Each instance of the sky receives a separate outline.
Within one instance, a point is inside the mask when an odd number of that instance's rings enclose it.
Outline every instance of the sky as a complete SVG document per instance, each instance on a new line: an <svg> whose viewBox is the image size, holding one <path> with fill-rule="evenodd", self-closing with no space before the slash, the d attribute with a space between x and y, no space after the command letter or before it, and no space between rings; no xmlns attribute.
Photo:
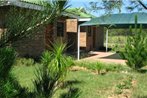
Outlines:
<svg viewBox="0 0 147 98"><path fill-rule="evenodd" d="M93 2L97 1L101 1L99 0L69 0L69 5L71 5L71 7L82 7L87 8L88 7L90 2L95 1ZM96 16L100 16L104 14L104 11L101 11L97 12L88 12ZM126 13L129 11L127 11L125 6L123 6L121 11L123 12L121 13ZM129 3L128 1L130 0L124 0L125 4L123 4L127 6ZM114 11L114 13L119 13L116 11ZM144 0L144 1L145 1L146 0ZM135 10L135 12L136 12L136 11Z"/></svg>
<svg viewBox="0 0 147 98"><path fill-rule="evenodd" d="M93 1L96 1L94 0L69 0L69 5L71 5L71 7L83 7L85 8L90 5L88 4ZM91 13L94 14L96 15L96 13Z"/></svg>

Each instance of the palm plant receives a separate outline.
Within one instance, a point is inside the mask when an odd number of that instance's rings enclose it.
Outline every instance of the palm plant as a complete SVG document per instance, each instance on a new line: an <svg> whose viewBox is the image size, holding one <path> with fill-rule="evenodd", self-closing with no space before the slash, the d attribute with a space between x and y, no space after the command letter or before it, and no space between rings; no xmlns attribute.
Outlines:
<svg viewBox="0 0 147 98"><path fill-rule="evenodd" d="M53 44L52 52L47 51L45 52L44 53L42 57L42 64L43 66L37 70L37 75L36 73L37 80L34 81L35 89L35 97L51 98L57 89L59 88L63 81L65 77L69 66L71 66L73 62L72 62L71 58L64 55L63 56L64 49L65 51L66 44L62 44L61 42L55 42L57 43Z"/></svg>

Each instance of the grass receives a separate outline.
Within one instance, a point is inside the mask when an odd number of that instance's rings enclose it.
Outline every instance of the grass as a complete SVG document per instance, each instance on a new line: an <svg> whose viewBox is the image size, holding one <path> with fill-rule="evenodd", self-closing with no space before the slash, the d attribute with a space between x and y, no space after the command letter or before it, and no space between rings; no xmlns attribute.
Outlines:
<svg viewBox="0 0 147 98"><path fill-rule="evenodd" d="M35 73L34 75L35 69L37 67L33 66L16 66L14 67L12 72L17 79L20 83L22 86L27 88L31 91L32 91L34 87L33 88L33 83L32 82L35 78Z"/></svg>
<svg viewBox="0 0 147 98"><path fill-rule="evenodd" d="M72 81L70 80L74 81L75 80L80 82L78 84L74 84L74 86L79 88L80 89L82 93L81 92L80 98L91 98L91 96L93 96L92 98L106 98L112 94L112 90L116 82L122 78L123 78L123 75L120 75L115 73L111 73L103 76L99 75L94 75L91 73L84 71L79 71L75 72L70 72L67 78L67 81ZM107 82L104 82L105 81Z"/></svg>
<svg viewBox="0 0 147 98"><path fill-rule="evenodd" d="M102 63L98 63L100 64L103 66L108 66L103 68L106 68L110 70L105 74L103 75L96 74L92 72L95 70L96 70L96 65L97 63L90 63L84 62L86 63L77 62L76 65L83 67L85 67L89 70L81 70L73 71L69 71L65 80L65 85L60 89L59 89L53 97L54 98L60 98L61 95L67 93L68 90L70 86L73 88L75 88L80 91L80 93L79 98L106 98L110 97L117 98L122 98L125 93L130 98L147 98L147 76L146 78L147 74L144 70L144 73L139 73L131 71L127 66L119 65L107 65ZM39 66L38 64L34 64L34 66L26 66L24 65L18 66L19 64L18 63L16 67L15 65L12 71L12 72L14 75L18 80L22 86L27 88L31 91L34 89L32 81L35 79L34 71L35 73L35 68ZM129 93L128 91L129 89Z"/></svg>
<svg viewBox="0 0 147 98"><path fill-rule="evenodd" d="M113 51L123 51L124 49L124 48L127 38L124 34L124 36L122 35L120 36L109 36L108 43L108 47L113 49L111 50ZM105 42L104 45L106 44Z"/></svg>
<svg viewBox="0 0 147 98"><path fill-rule="evenodd" d="M75 66L76 65L87 68L88 69L93 70L93 71L98 69L98 66L102 67L101 68L101 70L114 71L126 71L130 69L126 66L119 64L112 64L111 62L111 64L99 62L87 62L77 61L79 62L75 62Z"/></svg>
<svg viewBox="0 0 147 98"><path fill-rule="evenodd" d="M147 73L142 73L138 74L134 74L136 78L136 87L133 91L133 98L147 98L147 81L146 83L147 79L147 76L146 78L147 74Z"/></svg>

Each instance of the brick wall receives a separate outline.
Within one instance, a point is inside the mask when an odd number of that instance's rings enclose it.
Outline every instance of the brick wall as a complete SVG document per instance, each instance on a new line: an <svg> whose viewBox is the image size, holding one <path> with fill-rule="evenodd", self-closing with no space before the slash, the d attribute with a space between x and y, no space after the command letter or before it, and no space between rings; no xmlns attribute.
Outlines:
<svg viewBox="0 0 147 98"><path fill-rule="evenodd" d="M45 38L44 34L46 33L42 32L35 32L37 33L33 33L30 37L24 38L14 43L13 44L12 46L14 47L19 55L20 56L24 56L33 57L35 58L40 56L45 49Z"/></svg>
<svg viewBox="0 0 147 98"><path fill-rule="evenodd" d="M51 44L52 44L54 39L53 40L54 35L53 37L54 31L54 29L53 24L50 24L46 26L45 33L45 49L50 50Z"/></svg>

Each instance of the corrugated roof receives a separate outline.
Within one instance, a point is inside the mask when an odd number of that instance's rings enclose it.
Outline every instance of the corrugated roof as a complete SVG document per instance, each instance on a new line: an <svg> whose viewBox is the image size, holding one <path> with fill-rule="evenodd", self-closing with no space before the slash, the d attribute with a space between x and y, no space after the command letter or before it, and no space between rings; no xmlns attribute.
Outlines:
<svg viewBox="0 0 147 98"><path fill-rule="evenodd" d="M80 18L94 18L95 16L86 12L83 8L69 8L66 10L69 14L73 15L72 14Z"/></svg>
<svg viewBox="0 0 147 98"><path fill-rule="evenodd" d="M69 12L65 15L69 16L67 15L72 16L73 16L81 18L94 18L95 16L88 13L81 7L82 8L69 8L65 11ZM21 1L30 3L35 4L41 5L39 4L43 1L48 1L46 0L21 0Z"/></svg>
<svg viewBox="0 0 147 98"><path fill-rule="evenodd" d="M37 10L42 10L42 7L39 5L31 3L25 2L21 0L22 1L18 0L1 0L2 2L0 5L1 6L9 6L7 5L18 6L19 7L32 9ZM34 0L32 0L32 1L33 1Z"/></svg>
<svg viewBox="0 0 147 98"><path fill-rule="evenodd" d="M48 1L46 0L0 0L3 1L3 4L1 5L0 6L11 5L18 6L19 7L32 9L37 10L43 10L43 6L42 8L41 3L43 1ZM62 15L76 18L92 18L96 17L88 13L82 8L69 8L65 11L67 12Z"/></svg>
<svg viewBox="0 0 147 98"><path fill-rule="evenodd" d="M147 24L147 13L141 12L138 12L134 13L126 13L116 14L112 14L108 15L95 18L91 19L91 21L86 22L82 24L81 25L81 26L85 26L98 25L120 25L118 26L123 25L130 25L135 24L135 16L137 16L137 23L140 24Z"/></svg>

